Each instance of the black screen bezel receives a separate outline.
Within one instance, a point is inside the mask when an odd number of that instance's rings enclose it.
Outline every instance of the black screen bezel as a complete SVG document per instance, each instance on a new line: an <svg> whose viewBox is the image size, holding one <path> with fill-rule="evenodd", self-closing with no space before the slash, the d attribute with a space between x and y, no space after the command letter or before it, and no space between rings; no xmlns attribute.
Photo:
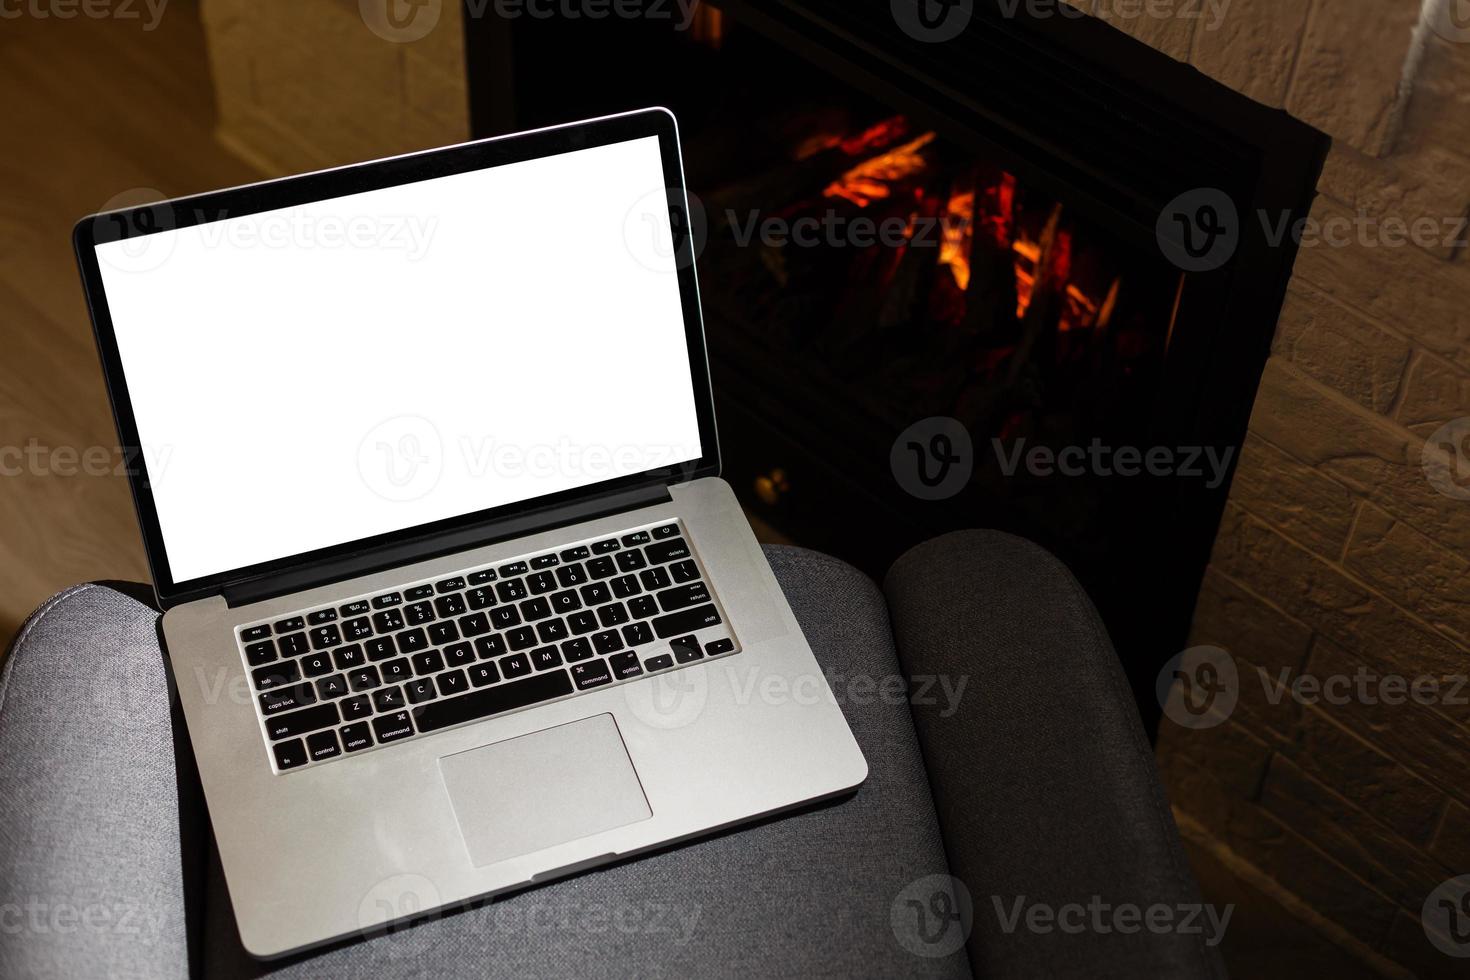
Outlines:
<svg viewBox="0 0 1470 980"><path fill-rule="evenodd" d="M73 241L155 589L163 608L219 593L241 583L358 558L368 567L375 552L423 543L423 555L434 554L433 538L484 528L486 540L493 540L496 522L570 503L588 501L645 486L667 485L719 474L720 459L695 264L697 241L689 234L676 241L676 259L702 458L528 500L180 582L173 579L95 249L98 244L232 218L652 136L659 140L670 207L689 228L687 197L675 117L666 109L656 108L469 143L88 216L74 226Z"/></svg>

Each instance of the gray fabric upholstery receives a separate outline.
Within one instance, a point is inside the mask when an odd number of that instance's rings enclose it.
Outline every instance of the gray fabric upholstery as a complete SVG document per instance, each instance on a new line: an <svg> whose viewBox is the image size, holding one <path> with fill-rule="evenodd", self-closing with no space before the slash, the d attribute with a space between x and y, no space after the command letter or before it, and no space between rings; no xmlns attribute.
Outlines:
<svg viewBox="0 0 1470 980"><path fill-rule="evenodd" d="M1118 660L1090 602L1064 565L1036 546L1009 535L980 531L950 534L915 548L896 562L884 583L903 665L909 674L970 678L959 709L945 718L942 705L914 704L914 715L953 872L973 896L975 921L968 952L976 976L1223 977L1220 957L1197 935L1134 933L1089 928L1077 934L1033 931L1013 917L1018 897L1053 908L1100 899L1114 907L1200 903L1146 740Z"/></svg>
<svg viewBox="0 0 1470 980"><path fill-rule="evenodd" d="M110 589L83 585L56 596L33 615L17 638L0 678L0 977L184 977L188 972L174 754L167 689L154 628L154 611Z"/></svg>
<svg viewBox="0 0 1470 980"><path fill-rule="evenodd" d="M201 939L206 976L371 976L375 977L812 975L968 977L963 952L940 958L916 954L900 942L891 919L912 883L947 872L943 849L909 713L904 704L864 696L843 705L871 767L870 779L853 798L526 892L391 934L283 963L257 965L239 946L216 860L210 860ZM144 941L131 936L99 935L75 944L25 931L0 934L0 975L68 975L181 975L185 968L178 812L168 712L151 612L107 590L85 588L54 600L15 647L7 675L12 701L0 713L0 827L7 870L20 891L130 901L162 924ZM766 552L825 670L881 680L898 672L886 610L874 584L846 565L807 551L777 548ZM104 691L128 679L127 699L102 697L89 717L56 710L100 677ZM185 808L184 830L205 817ZM189 867L206 863L198 852L184 855Z"/></svg>

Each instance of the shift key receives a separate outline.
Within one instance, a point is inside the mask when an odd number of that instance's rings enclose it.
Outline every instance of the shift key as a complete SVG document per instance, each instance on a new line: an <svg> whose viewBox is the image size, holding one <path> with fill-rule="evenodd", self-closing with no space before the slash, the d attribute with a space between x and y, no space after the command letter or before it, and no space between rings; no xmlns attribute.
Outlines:
<svg viewBox="0 0 1470 980"><path fill-rule="evenodd" d="M708 604L656 618L652 621L655 632L660 639L679 634L685 634L723 622L714 604Z"/></svg>
<svg viewBox="0 0 1470 980"><path fill-rule="evenodd" d="M336 724L339 720L338 709L334 703L325 703L306 709L285 714L272 715L266 719L266 728L269 738L273 741L304 734Z"/></svg>

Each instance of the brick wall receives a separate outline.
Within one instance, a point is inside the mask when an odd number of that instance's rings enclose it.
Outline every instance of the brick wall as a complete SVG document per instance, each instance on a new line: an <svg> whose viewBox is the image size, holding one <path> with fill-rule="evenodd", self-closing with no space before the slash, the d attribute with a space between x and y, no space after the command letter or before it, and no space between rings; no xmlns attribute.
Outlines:
<svg viewBox="0 0 1470 980"><path fill-rule="evenodd" d="M203 0L202 12L218 107L219 140L270 176L296 173L464 141L469 133L460 3L449 0L430 0L421 6L398 4L399 9L415 15L395 23L382 18L391 0Z"/></svg>
<svg viewBox="0 0 1470 980"><path fill-rule="evenodd" d="M1239 701L1222 724L1201 730L1163 722L1158 757L1185 833L1267 885L1287 909L1385 975L1470 976L1470 960L1450 958L1428 943L1420 916L1427 896L1448 879L1470 871L1470 706L1452 703L1453 679L1402 704L1390 676L1452 678L1470 673L1470 502L1441 493L1425 473L1425 444L1443 425L1470 415L1470 271L1461 224L1470 208L1470 20L1456 33L1445 0L1232 0L1212 8L1207 0L1084 0L1079 6L1257 100L1289 112L1335 138L1313 217L1380 221L1336 244L1320 242L1302 248L1193 623L1192 644L1225 648L1237 664ZM1283 670L1288 678L1345 678L1333 697L1294 696L1277 686ZM1439 229L1414 244L1401 243L1389 218ZM1431 447L1430 462L1455 463Z"/></svg>

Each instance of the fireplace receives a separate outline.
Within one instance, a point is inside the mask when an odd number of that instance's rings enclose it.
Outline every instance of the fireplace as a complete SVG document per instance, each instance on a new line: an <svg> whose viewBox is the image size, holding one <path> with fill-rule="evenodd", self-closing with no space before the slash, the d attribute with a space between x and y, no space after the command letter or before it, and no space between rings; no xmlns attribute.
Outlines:
<svg viewBox="0 0 1470 980"><path fill-rule="evenodd" d="M1269 235L1308 213L1328 143L1318 131L1249 100L1098 22L1062 14L1004 16L1005 5L979 3L960 37L933 44L887 2L796 0L761 3L703 3L687 25L652 17L575 22L471 17L465 22L473 127L477 136L662 103L680 115L689 183L703 212L701 278L727 477L751 513L794 540L845 558L877 577L905 548L949 529L994 526L1038 540L1068 563L1099 607L1150 723L1158 713L1152 689L1157 665L1182 648L1295 258L1295 247ZM1228 248L1209 255L1202 234L1223 228Z"/></svg>

